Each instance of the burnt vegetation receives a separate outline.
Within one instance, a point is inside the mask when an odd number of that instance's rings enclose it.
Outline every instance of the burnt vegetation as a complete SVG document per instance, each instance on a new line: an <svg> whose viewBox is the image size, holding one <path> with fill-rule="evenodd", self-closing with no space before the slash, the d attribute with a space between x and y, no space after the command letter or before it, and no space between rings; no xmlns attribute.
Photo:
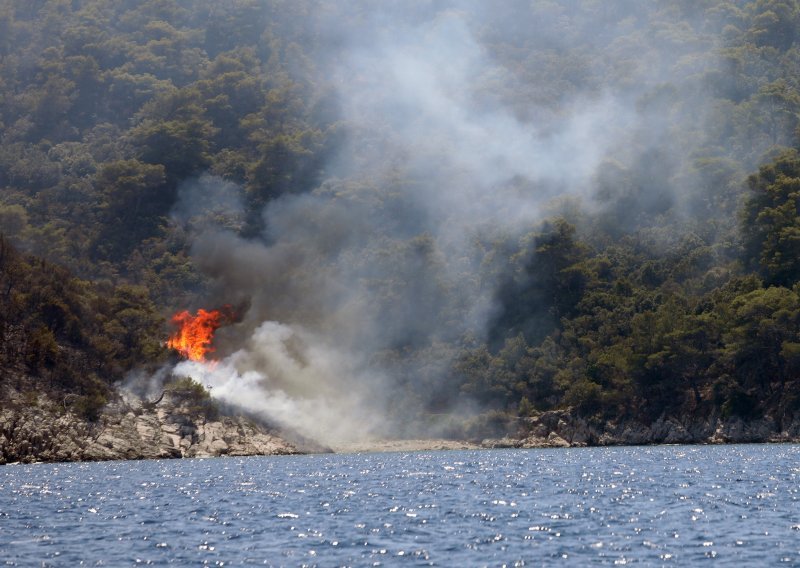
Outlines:
<svg viewBox="0 0 800 568"><path fill-rule="evenodd" d="M666 415L778 416L787 420L800 412L800 5L796 0L619 2L572 1L507 3L478 30L491 56L517 73L514 85L498 84L493 77L474 77L480 88L524 116L531 101L556 113L568 94L626 87L639 80L637 61L656 67L669 64L680 82L643 85L631 107L659 109L665 120L649 150L627 162L608 160L595 173L589 207L560 204L521 235L483 235L477 265L498 284L486 333L426 334L428 321L410 322L389 349L375 355L387 368L404 363L396 384L399 406L414 407L421 423L447 411L457 401L476 401L494 419L569 406L585 417L652 421ZM83 414L91 419L129 369L164 362L165 315L202 297L208 283L191 258L191 235L170 217L182 184L206 174L216 175L245 207L245 216L227 227L246 238L266 230L262 207L284 197L312 192L330 177L325 167L340 143L381 133L352 132L339 120L337 100L318 62L326 47L319 23L324 17L356 33L369 2L238 0L32 0L1 3L0 23L0 380L10 383L29 375L38 389L79 396ZM459 298L425 273L441 255L424 236L410 232L393 244L420 265L418 279L387 271L375 285L388 297L393 289L412 287L431 320L458 320ZM569 43L554 50L543 36L514 27L537 11L560 22L554 33ZM687 119L688 103L700 90L709 97L708 115ZM371 207L394 211L390 193L364 194ZM409 316L388 300L382 304L387 327ZM346 205L358 187L344 178L332 189ZM674 150L688 140L701 141L690 156L678 161ZM427 2L410 1L408 10L432 9Z"/></svg>

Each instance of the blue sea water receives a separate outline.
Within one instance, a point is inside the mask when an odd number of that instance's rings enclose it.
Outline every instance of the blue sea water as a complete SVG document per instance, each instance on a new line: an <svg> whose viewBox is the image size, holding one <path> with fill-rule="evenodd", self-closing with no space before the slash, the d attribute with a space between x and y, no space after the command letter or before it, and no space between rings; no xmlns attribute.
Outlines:
<svg viewBox="0 0 800 568"><path fill-rule="evenodd" d="M681 565L707 563L718 565L800 565L800 445L743 445L415 452L63 464L9 465L0 467L0 560L9 566L248 565L390 566L613 565Z"/></svg>

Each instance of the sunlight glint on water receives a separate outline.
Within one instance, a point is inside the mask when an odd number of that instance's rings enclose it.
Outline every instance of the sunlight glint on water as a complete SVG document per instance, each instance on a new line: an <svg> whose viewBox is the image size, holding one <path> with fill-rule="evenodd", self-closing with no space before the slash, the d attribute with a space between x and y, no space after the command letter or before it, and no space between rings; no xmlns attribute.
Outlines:
<svg viewBox="0 0 800 568"><path fill-rule="evenodd" d="M682 565L703 560L724 564L800 564L800 447L791 444L714 447L661 447L430 452L13 466L0 467L0 547L7 565L144 564L184 563L293 565L396 564L421 565L548 563L559 561L619 565L635 562Z"/></svg>

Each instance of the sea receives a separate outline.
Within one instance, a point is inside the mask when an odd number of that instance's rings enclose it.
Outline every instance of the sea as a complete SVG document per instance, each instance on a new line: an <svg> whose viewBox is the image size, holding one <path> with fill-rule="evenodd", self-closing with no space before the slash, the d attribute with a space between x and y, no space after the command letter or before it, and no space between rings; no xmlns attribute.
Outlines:
<svg viewBox="0 0 800 568"><path fill-rule="evenodd" d="M435 451L21 465L0 465L0 566L461 566L708 565L729 566L800 565L800 445L726 445L504 450Z"/></svg>

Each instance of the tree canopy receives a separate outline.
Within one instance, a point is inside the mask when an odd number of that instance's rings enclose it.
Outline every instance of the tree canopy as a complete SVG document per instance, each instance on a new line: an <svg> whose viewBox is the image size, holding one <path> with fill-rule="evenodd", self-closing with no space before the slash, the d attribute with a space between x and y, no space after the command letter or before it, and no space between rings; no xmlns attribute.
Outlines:
<svg viewBox="0 0 800 568"><path fill-rule="evenodd" d="M515 415L567 406L586 416L651 420L670 414L745 416L800 413L800 3L794 0L621 1L508 2L472 9L447 2L386 2L382 19L368 0L196 0L38 0L0 5L0 369L25 369L53 387L81 395L89 417L128 370L164 361L165 315L213 295L221 279L192 254L199 228L211 227L273 247L268 259L285 269L268 282L254 271L248 285L276 291L287 281L314 300L278 302L269 315L292 314L302 325L344 335L312 314L324 304L335 316L362 309L383 325L382 344L354 331L342 343L372 347L362 357L394 377L389 389L424 416L476 401L480 408ZM473 59L456 60L430 82L391 49L373 48L387 39L410 50L437 38L429 23ZM504 146L518 129L542 142L537 151L560 157L526 177L535 158ZM429 116L401 105L407 89L432 100ZM384 73L401 83L403 89L361 98ZM348 76L335 73L345 47L359 47ZM423 151L410 160L401 140L415 132ZM198 205L184 198L190 185L206 200ZM377 70L367 64L377 51L387 62ZM499 196L505 204L488 214L484 204ZM448 139L450 119L468 123ZM322 204L311 215L297 204ZM366 296L353 299L344 281ZM604 135L602 156L590 152ZM467 73L468 93L455 77ZM300 246L314 232L314 249ZM460 116L464 108L487 120ZM291 225L295 239L279 240ZM591 176L579 173L593 159ZM601 122L610 112L620 124ZM466 35L448 17L464 23Z"/></svg>

